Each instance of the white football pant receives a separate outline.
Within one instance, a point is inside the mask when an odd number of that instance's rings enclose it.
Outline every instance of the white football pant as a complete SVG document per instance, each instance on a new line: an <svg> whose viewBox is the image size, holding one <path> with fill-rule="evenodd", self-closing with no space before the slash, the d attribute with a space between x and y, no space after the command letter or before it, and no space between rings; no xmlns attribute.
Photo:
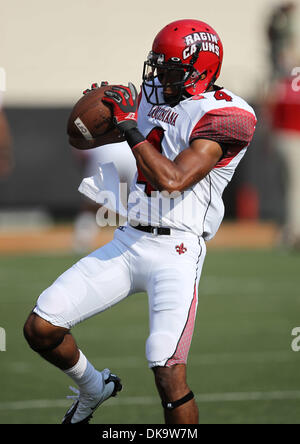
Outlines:
<svg viewBox="0 0 300 444"><path fill-rule="evenodd" d="M156 235L140 231L130 226L117 228L112 241L81 260L64 273L47 289L39 297L34 312L54 325L64 327L69 329L80 322L109 308L134 293L147 292L149 303L149 327L150 333L146 343L146 357L150 367L161 366L169 366L180 363L186 363L193 332L198 300L198 286L206 251L205 241L191 233L172 229L171 235Z"/></svg>

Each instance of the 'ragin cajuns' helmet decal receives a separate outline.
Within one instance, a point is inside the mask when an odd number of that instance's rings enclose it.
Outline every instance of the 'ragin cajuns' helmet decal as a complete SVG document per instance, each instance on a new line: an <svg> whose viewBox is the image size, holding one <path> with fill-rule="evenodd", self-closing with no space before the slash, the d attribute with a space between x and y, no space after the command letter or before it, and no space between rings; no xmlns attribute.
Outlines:
<svg viewBox="0 0 300 444"><path fill-rule="evenodd" d="M206 91L216 80L220 73L223 57L223 47L220 38L214 29L206 23L196 20L179 20L169 24L160 31L155 38L147 60L144 64L143 81L143 88L149 103L156 104L165 104L159 93L162 89L162 85L159 82L159 73L166 69L181 72L181 78L172 84L178 88L178 102L181 97L186 92L190 95L197 95Z"/></svg>

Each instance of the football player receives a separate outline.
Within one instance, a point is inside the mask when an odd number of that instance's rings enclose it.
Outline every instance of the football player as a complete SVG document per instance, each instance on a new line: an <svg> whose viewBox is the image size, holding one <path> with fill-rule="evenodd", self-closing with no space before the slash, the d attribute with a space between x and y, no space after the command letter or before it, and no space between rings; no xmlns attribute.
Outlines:
<svg viewBox="0 0 300 444"><path fill-rule="evenodd" d="M186 377L186 364L193 333L198 300L198 287L206 250L206 242L214 236L222 220L224 213L222 194L247 149L255 131L256 119L253 109L241 98L215 83L220 74L223 56L223 47L219 36L211 26L199 20L178 20L164 27L154 39L152 49L144 65L142 90L139 98L134 85L116 86L107 91L103 101L112 109L116 126L125 137L136 160L137 172L128 201L128 223L116 231L112 241L80 261L59 277L39 298L24 327L25 336L31 348L71 377L79 387L78 397L64 417L63 423L79 423L88 422L97 406L121 389L120 379L109 370L97 371L77 346L70 330L74 325L112 306L133 293L144 291L148 293L150 333L146 343L146 358L153 373L162 404L165 422L169 424L198 424L198 408Z"/></svg>

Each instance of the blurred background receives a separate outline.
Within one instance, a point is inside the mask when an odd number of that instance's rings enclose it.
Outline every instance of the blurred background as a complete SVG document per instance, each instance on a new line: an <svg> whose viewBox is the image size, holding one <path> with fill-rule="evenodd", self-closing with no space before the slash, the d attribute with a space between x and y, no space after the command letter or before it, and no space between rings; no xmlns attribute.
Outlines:
<svg viewBox="0 0 300 444"><path fill-rule="evenodd" d="M300 183L297 169L300 159L300 1L254 0L243 4L237 0L207 2L191 0L187 4L178 0L144 2L133 0L127 3L117 0L112 4L99 0L54 0L50 2L9 0L0 0L0 101L2 108L0 116L0 286L2 297L0 324L7 332L7 351L0 354L3 372L10 378L15 374L27 382L27 390L21 382L17 394L9 384L0 394L0 422L56 422L55 408L66 404L55 398L39 404L45 397L41 375L44 366L26 347L20 331L24 316L30 310L40 292L84 252L102 245L112 238L113 229L97 229L83 223L83 230L94 234L76 245L76 223L86 204L77 190L84 174L87 156L69 147L66 132L67 121L71 108L92 82L128 83L141 84L142 68L156 33L169 22L182 18L194 18L208 22L219 33L224 45L223 69L217 83L246 99L255 109L258 119L257 129L249 150L224 194L226 209L225 220L218 234L208 245L209 251L207 273L203 278L199 325L195 338L196 370L191 377L198 381L197 375L202 371L203 380L212 382L197 388L199 392L249 392L249 400L267 390L267 394L259 406L250 404L244 409L221 399L218 410L213 409L213 398L197 397L206 403L203 422L283 422L296 421L295 406L299 407L299 357L290 350L291 330L299 324L299 287L300 211L299 199ZM149 394L154 388L150 385L143 405L153 406L151 419L146 415L141 417L138 403L122 418L122 401L115 422L160 421L159 409ZM92 319L81 332L93 354L97 356ZM219 363L230 368L231 380L216 388L215 381L221 379L213 371ZM143 365L143 342L140 343L141 355L122 361L126 372ZM104 325L114 325L114 315L104 313ZM53 369L44 368L50 372L61 393L62 388ZM135 333L142 325L128 337L128 342L144 338ZM117 340L107 355L118 349ZM133 313L139 309L139 304L135 298ZM33 372L40 385L34 386ZM108 408L106 420L112 421ZM38 405L47 406L37 413ZM140 307L142 314L146 309L142 302ZM132 396L137 395L132 382ZM55 389L47 397L56 396Z"/></svg>
<svg viewBox="0 0 300 444"><path fill-rule="evenodd" d="M210 23L221 36L225 50L223 68L218 83L248 100L255 108L258 118L258 127L247 157L241 165L238 174L225 192L226 219L232 220L269 222L267 243L279 242L276 227L285 223L287 215L287 189L288 179L282 161L282 155L274 139L274 131L285 129L288 112L295 114L298 104L293 103L293 110L289 111L285 101L299 102L298 95L290 89L288 96L284 98L278 81L291 77L292 68L300 66L299 54L300 12L299 1L282 3L276 0L254 1L245 9L235 0L229 0L226 5L219 1L210 4L192 1L189 14L184 4L178 1L161 3L155 0L146 6L134 0L129 7L118 1L118 12L113 11L101 0L51 2L45 5L33 0L23 3L13 0L1 2L0 32L1 66L5 74L5 92L2 99L13 138L14 167L0 179L0 227L9 226L11 231L16 225L48 227L60 220L72 222L80 210L82 201L77 189L84 171L83 166L87 156L69 147L66 132L66 123L70 110L82 93L91 83L103 80L120 83L134 82L138 87L141 83L142 67L155 35L166 23L179 18L195 17ZM299 128L290 128L296 138L299 134ZM299 111L293 125L299 125Z"/></svg>

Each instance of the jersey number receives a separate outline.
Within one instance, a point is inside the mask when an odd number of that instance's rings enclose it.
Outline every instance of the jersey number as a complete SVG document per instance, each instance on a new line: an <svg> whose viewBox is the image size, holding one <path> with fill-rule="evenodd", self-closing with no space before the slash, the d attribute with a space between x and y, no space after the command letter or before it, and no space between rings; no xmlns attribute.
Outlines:
<svg viewBox="0 0 300 444"><path fill-rule="evenodd" d="M147 136L146 138L148 142L152 144L155 149L159 152L162 153L162 142L164 134L164 130L160 127L154 127ZM138 184L142 184L145 186L145 190L144 190L147 196L151 197L151 192L153 191L157 191L153 187L147 180L140 169L138 167L138 173L137 182Z"/></svg>
<svg viewBox="0 0 300 444"><path fill-rule="evenodd" d="M219 90L215 92L214 96L216 100L223 100L228 101L226 102L232 101L232 97L231 96L224 92Z"/></svg>

